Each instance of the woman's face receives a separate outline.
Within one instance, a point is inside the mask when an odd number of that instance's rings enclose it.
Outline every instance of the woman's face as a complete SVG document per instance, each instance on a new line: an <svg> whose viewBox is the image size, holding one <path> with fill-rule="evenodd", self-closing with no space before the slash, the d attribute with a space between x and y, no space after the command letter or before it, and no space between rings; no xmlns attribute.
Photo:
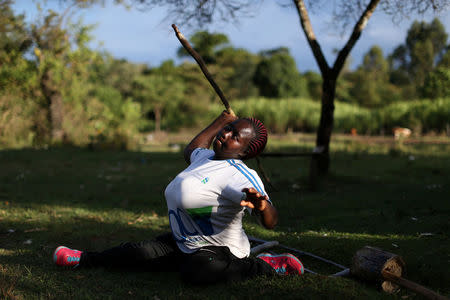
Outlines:
<svg viewBox="0 0 450 300"><path fill-rule="evenodd" d="M213 143L213 149L215 153L215 159L234 159L232 158L241 159L246 155L245 151L246 151L251 140L255 135L253 127L247 120L240 119L231 123L220 130L215 139Z"/></svg>

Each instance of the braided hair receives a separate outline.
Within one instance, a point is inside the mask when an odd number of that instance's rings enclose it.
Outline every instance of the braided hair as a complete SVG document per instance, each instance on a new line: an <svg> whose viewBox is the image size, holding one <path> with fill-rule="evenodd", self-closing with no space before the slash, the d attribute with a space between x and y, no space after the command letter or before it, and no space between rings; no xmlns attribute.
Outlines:
<svg viewBox="0 0 450 300"><path fill-rule="evenodd" d="M249 159L255 157L261 153L264 149L266 145L268 136L267 131L267 130L261 121L255 118L249 117L247 118L242 118L245 120L249 122L253 127L255 134L255 135L249 143L248 147L246 151L246 156L242 159Z"/></svg>

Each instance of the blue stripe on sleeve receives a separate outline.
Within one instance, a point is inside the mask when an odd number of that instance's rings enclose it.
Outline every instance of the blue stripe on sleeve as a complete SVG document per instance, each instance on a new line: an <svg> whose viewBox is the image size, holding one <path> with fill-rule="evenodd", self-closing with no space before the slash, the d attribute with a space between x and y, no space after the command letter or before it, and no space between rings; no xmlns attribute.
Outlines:
<svg viewBox="0 0 450 300"><path fill-rule="evenodd" d="M250 179L250 180L255 186L255 182L256 184L255 188L262 194L265 195L264 191L259 184L258 180L254 177L254 176L243 164L239 164L232 160L233 163L239 168L240 168L241 172L248 174L253 180Z"/></svg>
<svg viewBox="0 0 450 300"><path fill-rule="evenodd" d="M237 164L234 160L227 160L228 163L232 166L233 166L241 172L253 185L257 190L259 192L264 196L265 194L263 190L256 179L251 173L245 166L241 164ZM268 201L271 203L272 203L269 199Z"/></svg>

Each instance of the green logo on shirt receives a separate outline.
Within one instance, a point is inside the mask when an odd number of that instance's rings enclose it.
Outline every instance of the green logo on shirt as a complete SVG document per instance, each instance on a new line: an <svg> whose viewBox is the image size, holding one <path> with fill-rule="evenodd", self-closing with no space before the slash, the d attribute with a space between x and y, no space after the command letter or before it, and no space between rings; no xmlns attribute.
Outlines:
<svg viewBox="0 0 450 300"><path fill-rule="evenodd" d="M202 180L200 181L204 184L205 184L209 181L209 177L207 177Z"/></svg>
<svg viewBox="0 0 450 300"><path fill-rule="evenodd" d="M212 210L213 206L205 206L207 207L185 209L189 215L199 227L204 235L212 235L214 232L213 228L210 217L211 219Z"/></svg>

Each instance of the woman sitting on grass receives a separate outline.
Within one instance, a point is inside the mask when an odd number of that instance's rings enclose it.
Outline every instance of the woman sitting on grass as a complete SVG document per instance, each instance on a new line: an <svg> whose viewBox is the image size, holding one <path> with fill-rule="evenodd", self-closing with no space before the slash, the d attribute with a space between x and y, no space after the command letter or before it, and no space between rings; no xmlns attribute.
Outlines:
<svg viewBox="0 0 450 300"><path fill-rule="evenodd" d="M55 263L60 266L85 267L137 267L152 271L179 271L185 281L200 284L223 281L247 279L259 275L288 274L303 274L303 266L297 258L290 254L274 255L266 253L250 258L250 243L242 227L242 220L245 210L258 217L265 228L273 229L277 222L277 212L266 194L261 180L255 171L247 167L242 161L256 156L263 151L267 141L267 131L261 122L253 118L239 118L224 111L219 117L197 135L184 150L184 157L189 166L172 181L165 190L171 233L164 234L151 241L129 242L101 252L80 251L61 246L56 249L53 256ZM212 143L214 150L208 150Z"/></svg>

